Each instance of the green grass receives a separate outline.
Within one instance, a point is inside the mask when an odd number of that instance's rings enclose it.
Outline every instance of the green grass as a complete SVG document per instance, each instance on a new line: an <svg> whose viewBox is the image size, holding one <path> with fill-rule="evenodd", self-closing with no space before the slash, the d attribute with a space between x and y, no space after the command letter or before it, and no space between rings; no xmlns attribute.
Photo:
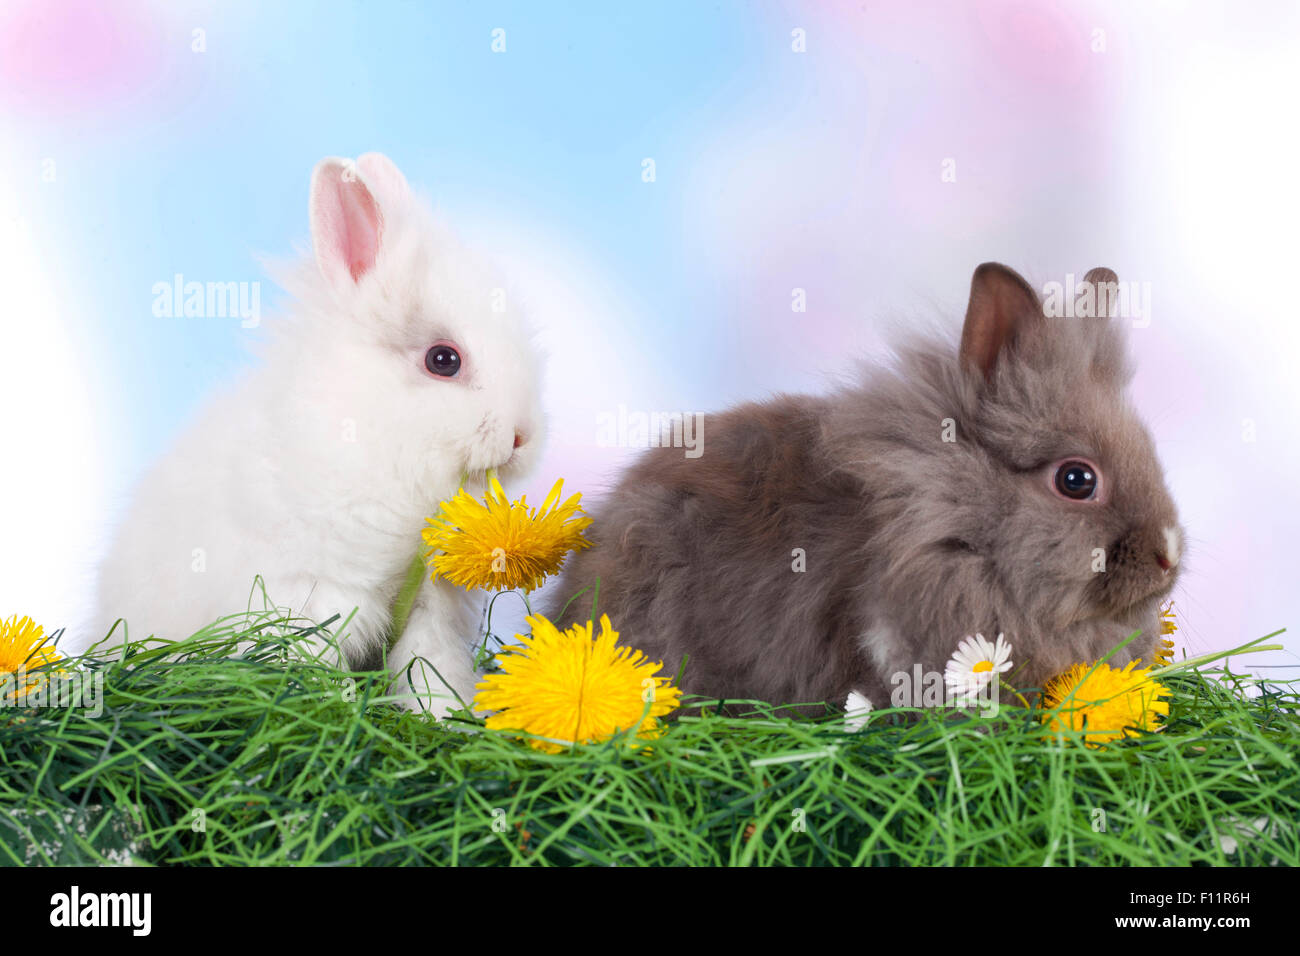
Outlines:
<svg viewBox="0 0 1300 956"><path fill-rule="evenodd" d="M287 654L285 638L268 637L238 658L235 643L284 628L285 621L239 618L219 623L180 645L133 645L125 661L85 664L104 676L103 714L92 718L81 708L0 709L0 860L7 864L258 864L931 865L1295 865L1300 862L1299 698L1294 684L1263 683L1222 671L1173 676L1167 729L1102 750L1043 741L1035 714L1007 706L992 720L935 712L879 712L864 731L846 734L840 714L806 719L747 704L748 716L684 716L646 753L609 743L551 756L470 723L439 724L391 705L384 673L346 673Z"/></svg>

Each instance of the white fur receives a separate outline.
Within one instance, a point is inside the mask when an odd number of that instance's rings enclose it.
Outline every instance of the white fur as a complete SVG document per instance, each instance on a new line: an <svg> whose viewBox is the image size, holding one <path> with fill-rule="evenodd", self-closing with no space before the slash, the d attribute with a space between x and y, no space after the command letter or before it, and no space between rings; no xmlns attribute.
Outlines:
<svg viewBox="0 0 1300 956"><path fill-rule="evenodd" d="M897 646L898 632L889 622L881 620L860 637L860 645L870 657L876 668L877 673L889 675L892 658L891 649Z"/></svg>
<svg viewBox="0 0 1300 956"><path fill-rule="evenodd" d="M1171 567L1178 566L1181 554L1181 536L1179 530L1176 526L1170 526L1163 529L1165 540L1165 555Z"/></svg>
<svg viewBox="0 0 1300 956"><path fill-rule="evenodd" d="M389 625L391 604L417 551L425 519L458 490L464 472L482 479L486 468L501 466L503 481L530 464L543 438L534 348L507 300L505 313L493 312L494 291L503 284L445 233L388 159L371 153L356 162L324 159L313 176L313 243L322 255L317 212L321 179L344 168L372 193L382 213L381 237L373 267L354 281L327 262L304 262L282 282L297 299L259 367L209 403L199 418L143 480L101 570L97 624L101 638L117 617L125 618L133 638L152 634L176 640L248 605L256 574L263 575L269 599L317 621L357 612L341 641L350 663L359 663L380 646ZM399 676L416 656L427 658L468 702L475 678L469 657L477 602L462 589L425 579L404 634L389 655L391 671ZM424 352L437 340L450 340L463 350L460 379L437 379L424 370ZM415 682L415 691L442 697L431 708L442 713L455 702L435 680ZM514 450L515 432L525 436L524 446ZM199 548L206 569L194 570Z"/></svg>

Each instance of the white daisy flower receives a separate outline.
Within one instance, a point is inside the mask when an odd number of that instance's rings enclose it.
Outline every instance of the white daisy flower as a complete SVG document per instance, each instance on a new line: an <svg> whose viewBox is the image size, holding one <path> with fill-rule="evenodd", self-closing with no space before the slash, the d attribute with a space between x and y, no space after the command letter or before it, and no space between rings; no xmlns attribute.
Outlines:
<svg viewBox="0 0 1300 956"><path fill-rule="evenodd" d="M944 677L950 698L959 706L973 703L987 685L1012 667L1011 654L1012 647L1000 633L995 643L991 643L980 634L964 638L946 666Z"/></svg>
<svg viewBox="0 0 1300 956"><path fill-rule="evenodd" d="M856 691L852 691L848 694L845 704L845 729L849 732L856 732L862 729L868 722L872 708L872 702Z"/></svg>

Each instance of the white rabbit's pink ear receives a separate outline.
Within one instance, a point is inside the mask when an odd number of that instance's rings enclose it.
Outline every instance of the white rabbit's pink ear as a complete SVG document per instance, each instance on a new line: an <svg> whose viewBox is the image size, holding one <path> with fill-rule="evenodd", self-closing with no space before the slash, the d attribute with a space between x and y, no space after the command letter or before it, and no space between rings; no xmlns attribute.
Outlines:
<svg viewBox="0 0 1300 956"><path fill-rule="evenodd" d="M405 177L395 164L385 154L370 152L359 157L356 164L364 180L385 204L391 201L401 201L410 196L410 188Z"/></svg>
<svg viewBox="0 0 1300 956"><path fill-rule="evenodd" d="M339 288L352 285L373 268L380 246L382 227L382 216L378 202L355 164L348 160L329 157L317 164L312 176L309 211L313 247L319 268L326 279Z"/></svg>

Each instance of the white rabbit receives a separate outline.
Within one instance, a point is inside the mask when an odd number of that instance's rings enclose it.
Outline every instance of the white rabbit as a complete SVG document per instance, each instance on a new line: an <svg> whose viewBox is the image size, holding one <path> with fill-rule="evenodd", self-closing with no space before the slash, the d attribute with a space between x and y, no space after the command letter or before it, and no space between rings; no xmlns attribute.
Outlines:
<svg viewBox="0 0 1300 956"><path fill-rule="evenodd" d="M497 467L504 481L527 470L543 438L535 350L529 333L507 307L497 281L442 228L390 159L372 152L352 161L327 157L313 170L309 216L314 256L283 282L296 300L258 369L213 402L144 479L102 566L96 623L101 639L116 618L124 618L133 636L185 637L217 618L246 609L258 573L271 600L315 621L356 612L341 643L350 664L360 664L377 651L389 631L392 603L417 552L425 520L470 477ZM474 635L476 601L464 589L425 577L402 636L388 656L393 674L402 675L415 655L425 658L468 703L475 679L468 647ZM444 714L456 701L427 669L428 680L399 681L398 692L423 695L429 709Z"/></svg>

